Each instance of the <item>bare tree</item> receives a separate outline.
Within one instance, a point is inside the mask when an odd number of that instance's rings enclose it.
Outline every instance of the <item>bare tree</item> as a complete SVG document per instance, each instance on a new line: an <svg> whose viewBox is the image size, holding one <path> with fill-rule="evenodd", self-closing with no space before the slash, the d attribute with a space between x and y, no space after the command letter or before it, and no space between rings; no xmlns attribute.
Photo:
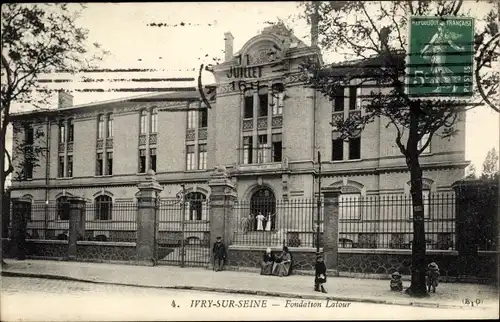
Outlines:
<svg viewBox="0 0 500 322"><path fill-rule="evenodd" d="M476 75L482 75L483 93L477 93L471 101L461 101L418 99L411 98L405 91L405 63L407 43L408 16L457 16L465 14L462 9L463 1L453 1L393 1L389 2L337 1L306 2L302 4L308 22L317 21L317 26L319 45L322 49L334 51L338 53L346 53L345 57L351 63L326 66L320 66L318 62L311 59L304 62L303 67L309 78L309 84L332 100L339 96L338 90L357 80L359 86L371 89L369 95L363 95L363 113L351 113L348 118L339 117L331 123L341 139L358 136L366 125L378 119L389 127L394 128L397 134L396 143L401 153L405 158L411 179L411 191L413 207L413 229L411 285L406 292L415 296L428 296L425 285L425 251L424 210L422 196L422 170L418 158L426 149L434 137L449 138L457 132L455 126L467 109L477 105L495 93L498 88L495 84L498 74L498 70L485 76L482 70L489 67L488 62L494 62L498 56L498 51L491 49L498 45L496 14L493 9L486 17L478 17L488 21L487 27L479 33L475 40Z"/></svg>

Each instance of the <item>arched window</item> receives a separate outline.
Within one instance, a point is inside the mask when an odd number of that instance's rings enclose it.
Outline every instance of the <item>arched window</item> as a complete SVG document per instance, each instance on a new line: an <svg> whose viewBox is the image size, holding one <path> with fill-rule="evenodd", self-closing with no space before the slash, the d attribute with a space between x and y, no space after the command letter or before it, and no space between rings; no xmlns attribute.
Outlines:
<svg viewBox="0 0 500 322"><path fill-rule="evenodd" d="M147 112L146 110L142 110L141 112L140 119L140 134L144 134L146 133L147 125Z"/></svg>
<svg viewBox="0 0 500 322"><path fill-rule="evenodd" d="M111 220L112 216L112 198L108 196L104 195L102 195L95 198L95 219L98 220Z"/></svg>
<svg viewBox="0 0 500 322"><path fill-rule="evenodd" d="M69 214L70 210L68 198L65 196L61 196L56 200L57 210L57 216L59 220L69 220Z"/></svg>
<svg viewBox="0 0 500 322"><path fill-rule="evenodd" d="M251 198L250 206L250 210L254 219L257 215L261 214L266 217L263 228L266 229L266 225L269 217L271 223L270 230L275 230L276 214L276 200L274 194L270 189L266 188L261 188L254 193ZM254 225L254 230L256 230L258 225L257 220L253 220Z"/></svg>
<svg viewBox="0 0 500 322"><path fill-rule="evenodd" d="M188 216L189 220L202 220L203 218L203 214L204 206L206 203L206 197L203 193L197 192L191 192L186 195L186 199L185 200L188 204L189 206L187 210L188 210Z"/></svg>
<svg viewBox="0 0 500 322"><path fill-rule="evenodd" d="M157 108L153 108L151 114L151 127L150 132L152 133L156 133L157 131L157 124L158 114L158 110Z"/></svg>

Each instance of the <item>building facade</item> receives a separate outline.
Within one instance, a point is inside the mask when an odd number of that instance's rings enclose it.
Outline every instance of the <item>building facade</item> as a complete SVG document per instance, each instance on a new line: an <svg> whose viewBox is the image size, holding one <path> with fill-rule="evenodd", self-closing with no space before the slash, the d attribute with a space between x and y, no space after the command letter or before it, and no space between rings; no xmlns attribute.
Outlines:
<svg viewBox="0 0 500 322"><path fill-rule="evenodd" d="M247 41L239 52L233 53L233 37L229 32L225 36L225 62L213 68L216 84L216 94L210 109L197 109L204 106L196 90L73 106L71 95L61 93L58 109L13 115L18 140L33 141L32 130L40 131L44 136L33 144L43 144L47 151L34 168L25 167L23 180L13 181L11 197L27 199L37 204L60 201L69 196L83 197L91 204L135 202L138 184L150 169L155 171L157 180L163 187L160 197L166 202L177 200L183 190L189 198L203 200L210 196L208 182L211 171L218 165L225 165L237 190L239 200L251 202L253 197L268 200L289 201L314 198L317 193L317 152L321 151L322 185L342 188L343 197L352 199L392 194L409 195L409 176L404 159L395 142L396 130L381 118L367 125L359 137L343 141L339 140L330 123L334 117L345 117L352 113L363 113L363 89L354 83L344 88L343 97L332 102L304 84L299 67L305 57L321 60L320 51L306 45L282 27L273 26ZM451 191L452 183L462 178L467 164L465 160L465 114L457 124L458 134L449 140L434 138L420 159L424 178L424 199L429 193ZM206 220L208 215L201 205L193 203L186 215L186 220ZM106 220L109 210L99 210L99 219ZM279 218L272 229L279 229Z"/></svg>

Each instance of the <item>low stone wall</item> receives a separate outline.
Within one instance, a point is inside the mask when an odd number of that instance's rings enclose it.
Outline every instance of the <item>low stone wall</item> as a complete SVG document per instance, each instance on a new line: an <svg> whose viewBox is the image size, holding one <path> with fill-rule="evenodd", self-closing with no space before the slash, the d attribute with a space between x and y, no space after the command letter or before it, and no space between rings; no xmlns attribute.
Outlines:
<svg viewBox="0 0 500 322"><path fill-rule="evenodd" d="M105 262L121 261L131 262L136 260L136 242L106 242L84 241L77 241L77 260L80 261Z"/></svg>
<svg viewBox="0 0 500 322"><path fill-rule="evenodd" d="M354 249L339 249L338 260L339 258L338 272L339 276L370 278L389 278L392 273L397 270L408 279L411 272L411 250ZM426 262L436 262L439 266L443 281L467 281L493 283L497 281L498 257L498 252L480 252L475 259L477 263L468 270L466 279L459 270L462 259L456 251L427 250ZM248 268L259 269L265 247L238 246L229 246L229 253L227 265L235 269ZM293 271L312 271L314 268L316 248L299 248L289 247L294 260ZM281 251L277 248L273 252Z"/></svg>
<svg viewBox="0 0 500 322"><path fill-rule="evenodd" d="M28 239L26 242L26 257L29 258L54 259L66 259L68 256L68 241L62 240L38 240ZM15 251L14 242L9 239L2 239L2 246L5 258L11 258L15 257Z"/></svg>

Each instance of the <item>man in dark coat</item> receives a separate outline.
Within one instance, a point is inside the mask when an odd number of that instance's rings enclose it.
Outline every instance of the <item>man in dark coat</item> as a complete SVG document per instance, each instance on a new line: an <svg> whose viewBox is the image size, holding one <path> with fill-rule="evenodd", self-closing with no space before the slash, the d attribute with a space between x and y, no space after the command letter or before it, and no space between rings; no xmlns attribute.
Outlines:
<svg viewBox="0 0 500 322"><path fill-rule="evenodd" d="M226 249L221 237L217 237L216 241L214 244L213 248L214 266L215 271L221 271L224 265L226 257Z"/></svg>
<svg viewBox="0 0 500 322"><path fill-rule="evenodd" d="M316 255L315 272L315 282L314 291L325 293L327 293L323 285L326 281L327 280L326 275L326 270L327 272L326 266L324 262L323 257L321 253L317 253Z"/></svg>

